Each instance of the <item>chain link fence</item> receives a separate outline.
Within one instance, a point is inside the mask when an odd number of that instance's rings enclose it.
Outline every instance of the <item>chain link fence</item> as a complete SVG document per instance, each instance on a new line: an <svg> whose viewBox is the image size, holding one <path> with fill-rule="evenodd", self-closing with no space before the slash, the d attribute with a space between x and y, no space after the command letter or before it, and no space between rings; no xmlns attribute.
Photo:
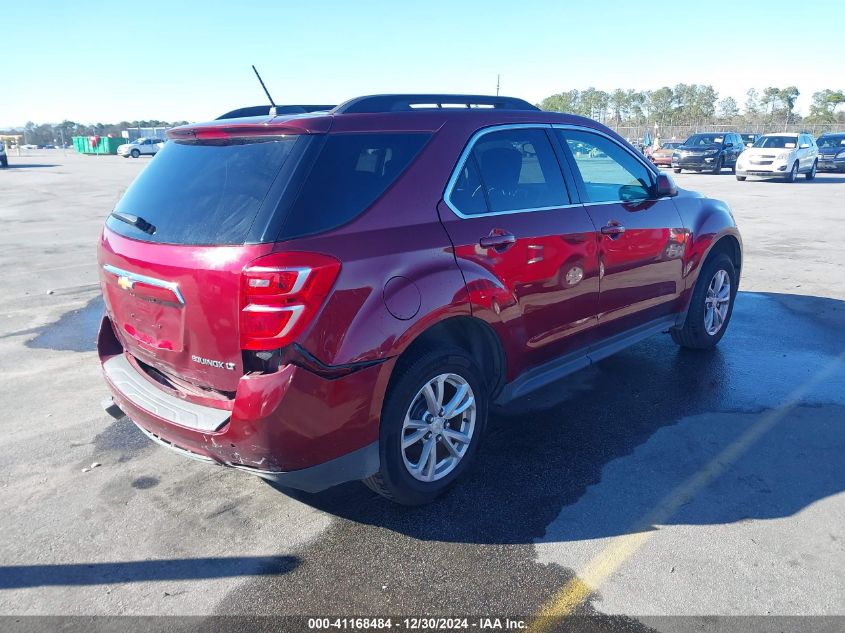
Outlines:
<svg viewBox="0 0 845 633"><path fill-rule="evenodd" d="M715 132L764 133L782 132L807 133L817 137L826 132L845 132L845 124L840 123L828 124L808 124L804 123L786 124L781 123L745 124L712 124L659 126L656 130L653 125L627 126L616 126L609 122L608 126L615 130L619 135L631 141L636 141L643 138L647 132L652 139L657 135L663 140L684 140L694 133L699 132Z"/></svg>

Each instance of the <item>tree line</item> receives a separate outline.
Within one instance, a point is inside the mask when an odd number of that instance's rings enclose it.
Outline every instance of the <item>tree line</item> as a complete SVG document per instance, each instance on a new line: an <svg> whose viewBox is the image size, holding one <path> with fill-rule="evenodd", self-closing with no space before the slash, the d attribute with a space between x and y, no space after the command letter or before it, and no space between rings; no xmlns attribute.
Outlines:
<svg viewBox="0 0 845 633"><path fill-rule="evenodd" d="M826 89L813 94L809 113L805 118L795 111L795 103L800 94L798 87L767 87L760 92L754 88L748 89L742 110L733 97L720 98L713 85L681 84L672 87L666 86L653 90L640 91L620 88L607 92L590 87L584 90L573 89L546 97L538 106L543 110L572 113L595 119L609 125L617 126L656 123L662 126L726 123L768 124L793 123L832 124L845 122L845 94L843 90Z"/></svg>
<svg viewBox="0 0 845 633"><path fill-rule="evenodd" d="M748 89L743 108L730 96L721 99L712 85L686 84L681 83L672 87L666 86L653 90L614 89L608 92L590 87L583 90L573 89L546 97L537 105L543 110L571 113L589 117L613 126L658 124L662 127L721 123L767 125L789 123L828 124L845 124L845 90L826 89L813 93L809 114L803 118L795 110L795 103L800 93L796 86L767 87L760 92L754 88ZM122 131L134 127L171 127L188 123L184 121L145 120L129 122L85 124L67 120L57 124L37 124L30 121L24 127L0 130L0 134L22 134L26 143L39 144L60 143L62 139L69 143L72 136L120 136Z"/></svg>
<svg viewBox="0 0 845 633"><path fill-rule="evenodd" d="M84 124L66 120L58 124L37 124L33 122L28 122L21 128L11 128L4 130L0 130L0 134L20 135L24 137L23 142L33 144L59 144L63 139L68 144L73 136L85 136L94 135L119 137L123 131L130 128L171 127L189 123L185 121L170 122L157 120L123 121L111 124L98 123L94 124Z"/></svg>

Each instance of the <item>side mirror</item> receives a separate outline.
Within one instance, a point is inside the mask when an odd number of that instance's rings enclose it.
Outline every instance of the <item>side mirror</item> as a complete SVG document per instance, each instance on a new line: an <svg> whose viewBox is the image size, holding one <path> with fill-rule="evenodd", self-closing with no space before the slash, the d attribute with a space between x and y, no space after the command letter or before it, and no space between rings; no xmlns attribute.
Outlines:
<svg viewBox="0 0 845 633"><path fill-rule="evenodd" d="M655 188L656 198L670 197L678 196L678 190L672 178L668 174L660 173L657 177Z"/></svg>
<svg viewBox="0 0 845 633"><path fill-rule="evenodd" d="M647 189L640 185L622 185L619 190L619 200L626 202L633 202L645 200L649 197Z"/></svg>

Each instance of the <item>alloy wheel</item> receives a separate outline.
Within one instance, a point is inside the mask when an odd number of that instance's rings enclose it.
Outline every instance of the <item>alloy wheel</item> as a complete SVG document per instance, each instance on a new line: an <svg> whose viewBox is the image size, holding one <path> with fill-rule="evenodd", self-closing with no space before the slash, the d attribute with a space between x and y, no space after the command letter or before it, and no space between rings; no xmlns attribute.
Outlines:
<svg viewBox="0 0 845 633"><path fill-rule="evenodd" d="M406 413L401 433L401 448L404 464L411 476L420 481L429 482L441 479L454 470L466 453L472 440L476 420L477 406L472 388L464 378L455 373L445 373L432 378L417 392Z"/></svg>
<svg viewBox="0 0 845 633"><path fill-rule="evenodd" d="M719 269L712 278L708 286L705 298L704 323L707 334L713 336L717 334L724 324L728 313L731 297L731 282L728 274L724 269Z"/></svg>

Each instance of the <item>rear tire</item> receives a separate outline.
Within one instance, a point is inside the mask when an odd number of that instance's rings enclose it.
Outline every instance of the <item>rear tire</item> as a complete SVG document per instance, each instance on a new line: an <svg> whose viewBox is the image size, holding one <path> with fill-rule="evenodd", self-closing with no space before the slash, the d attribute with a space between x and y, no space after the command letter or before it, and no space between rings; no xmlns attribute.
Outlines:
<svg viewBox="0 0 845 633"><path fill-rule="evenodd" d="M810 171L805 174L805 176L806 180L810 181L815 179L817 171L817 161L814 161L814 162Z"/></svg>
<svg viewBox="0 0 845 633"><path fill-rule="evenodd" d="M682 327L670 330L673 341L682 347L693 349L708 349L714 347L720 341L728 326L731 317L737 290L737 277L734 265L730 257L724 253L717 253L706 261L700 273L694 289L686 319ZM721 295L719 291L724 289L724 281L730 283L725 295ZM713 312L708 320L708 305L713 305ZM726 305L726 310L721 309Z"/></svg>
<svg viewBox="0 0 845 633"><path fill-rule="evenodd" d="M682 171L682 169L680 168L673 168L673 172L677 174L681 173Z"/></svg>
<svg viewBox="0 0 845 633"><path fill-rule="evenodd" d="M737 175L736 178L737 181L744 181L746 180L746 176L743 176Z"/></svg>
<svg viewBox="0 0 845 633"><path fill-rule="evenodd" d="M5 157L0 158L0 166L2 166L2 168L7 168L8 166L8 161L7 157L3 156Z"/></svg>
<svg viewBox="0 0 845 633"><path fill-rule="evenodd" d="M362 482L374 491L395 502L405 505L420 505L429 503L452 486L471 464L485 430L488 408L488 391L481 372L472 356L459 347L448 346L431 349L411 360L397 366L382 411L380 430L380 471ZM451 418L440 413L451 404L460 411ZM431 388L428 398L425 393L427 386ZM463 443L458 437L467 439Z"/></svg>

